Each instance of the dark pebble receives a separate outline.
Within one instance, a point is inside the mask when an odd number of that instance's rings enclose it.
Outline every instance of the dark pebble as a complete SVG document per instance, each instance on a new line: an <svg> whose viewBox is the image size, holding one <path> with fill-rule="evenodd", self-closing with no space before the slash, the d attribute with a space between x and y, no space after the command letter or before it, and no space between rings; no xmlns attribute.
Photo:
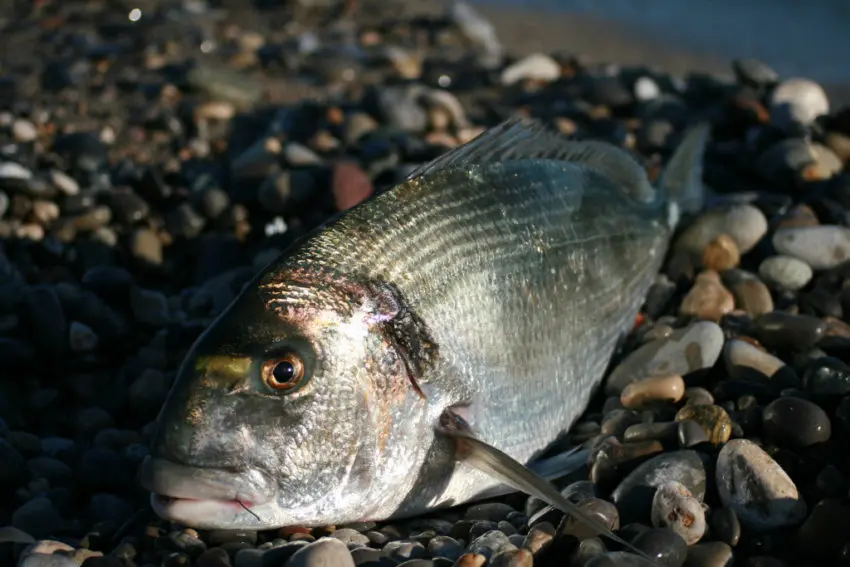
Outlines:
<svg viewBox="0 0 850 567"><path fill-rule="evenodd" d="M677 534L667 528L653 528L637 536L632 542L636 548L647 555L663 567L682 567L688 554L688 547L685 541Z"/></svg>
<svg viewBox="0 0 850 567"><path fill-rule="evenodd" d="M732 567L734 560L733 550L726 544L722 542L703 542L689 547L685 567Z"/></svg>
<svg viewBox="0 0 850 567"><path fill-rule="evenodd" d="M809 446L827 441L831 434L831 424L828 416L824 410L810 401L794 397L781 397L764 408L762 420L764 432L779 445L800 448Z"/></svg>
<svg viewBox="0 0 850 567"><path fill-rule="evenodd" d="M728 507L722 507L715 510L710 516L709 523L712 534L715 538L733 547L737 545L741 536L741 525L734 510Z"/></svg>
<svg viewBox="0 0 850 567"><path fill-rule="evenodd" d="M816 396L823 397L842 396L850 393L850 366L839 359L832 357L822 357L810 362L803 375L803 384L807 391Z"/></svg>
<svg viewBox="0 0 850 567"><path fill-rule="evenodd" d="M755 321L755 332L758 339L769 348L805 350L812 348L824 336L826 329L826 324L818 318L804 315L796 315L775 311L760 316Z"/></svg>
<svg viewBox="0 0 850 567"><path fill-rule="evenodd" d="M611 494L611 498L616 504L621 516L621 523L629 523L637 521L648 524L653 498L657 487L669 480L678 480L699 500L703 499L706 488L706 471L702 460L696 452L689 449L660 454L641 464L624 479Z"/></svg>

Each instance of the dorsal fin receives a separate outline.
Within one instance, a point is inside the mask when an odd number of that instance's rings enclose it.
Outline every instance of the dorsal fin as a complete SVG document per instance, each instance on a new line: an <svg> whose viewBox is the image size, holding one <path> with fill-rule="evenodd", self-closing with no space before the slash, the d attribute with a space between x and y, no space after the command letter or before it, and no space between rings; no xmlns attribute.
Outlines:
<svg viewBox="0 0 850 567"><path fill-rule="evenodd" d="M584 166L611 180L624 189L631 197L643 201L652 201L656 193L641 165L624 150L611 144L595 141L573 141L550 129L536 119L513 118L487 130L471 141L442 155L418 168L408 175L407 179L411 180L441 170L456 167L486 164L512 160L539 159L562 161Z"/></svg>

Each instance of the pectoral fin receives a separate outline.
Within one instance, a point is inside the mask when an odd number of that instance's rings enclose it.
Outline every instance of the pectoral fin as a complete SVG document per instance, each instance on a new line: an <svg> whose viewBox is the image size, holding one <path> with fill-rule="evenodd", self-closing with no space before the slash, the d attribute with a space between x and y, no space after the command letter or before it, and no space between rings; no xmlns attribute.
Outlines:
<svg viewBox="0 0 850 567"><path fill-rule="evenodd" d="M631 552L652 561L648 556L615 534L606 526L586 513L575 504L571 502L548 482L530 469L503 452L479 439L461 416L449 409L442 415L438 432L454 440L457 459L485 473L518 490L544 501L587 524L595 530L625 547Z"/></svg>

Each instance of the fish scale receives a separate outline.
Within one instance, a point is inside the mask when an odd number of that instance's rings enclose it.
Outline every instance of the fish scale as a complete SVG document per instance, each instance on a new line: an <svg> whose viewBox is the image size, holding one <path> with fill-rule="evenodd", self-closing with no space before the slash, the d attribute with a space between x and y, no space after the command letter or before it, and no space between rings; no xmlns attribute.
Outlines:
<svg viewBox="0 0 850 567"><path fill-rule="evenodd" d="M356 206L307 235L256 276L191 349L163 409L141 477L159 514L200 528L238 528L336 524L411 516L479 498L495 489L526 487L533 494L547 493L524 467L572 426L598 385L620 338L629 331L662 262L679 211L692 212L702 203L698 163L705 134L693 135L673 157L656 192L643 170L625 151L606 144L569 141L534 121L512 120L415 171L408 180ZM294 354L307 368L291 391L272 392L261 367L278 364L282 353ZM250 513L205 498L232 485L256 503ZM229 375L205 377L196 359L233 357ZM192 491L184 478L195 462L209 483ZM239 422L241 435L256 440L249 450L227 428ZM453 433L474 436L474 443L457 441L444 425L461 428ZM205 407L187 423L186 412L190 407ZM229 470L215 470L215 461L231 465ZM202 455L192 439L205 439ZM164 504L156 494L172 497Z"/></svg>

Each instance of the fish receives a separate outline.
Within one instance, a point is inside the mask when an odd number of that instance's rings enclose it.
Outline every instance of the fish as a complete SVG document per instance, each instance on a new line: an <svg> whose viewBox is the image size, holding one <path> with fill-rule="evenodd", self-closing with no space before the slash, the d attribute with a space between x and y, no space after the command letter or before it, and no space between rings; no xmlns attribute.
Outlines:
<svg viewBox="0 0 850 567"><path fill-rule="evenodd" d="M562 496L549 481L586 462L587 451L575 447L565 454L542 460L545 450L568 432L602 382L609 361L633 325L681 217L703 207L702 158L709 130L705 123L689 130L673 153L655 186L640 163L625 149L600 141L570 139L535 118L510 118L412 172L404 181L333 217L300 239L256 275L190 348L158 416L149 454L140 467L139 478L158 516L200 529L270 529L286 526L322 526L406 518L508 492L525 491L591 524L595 521Z"/></svg>

